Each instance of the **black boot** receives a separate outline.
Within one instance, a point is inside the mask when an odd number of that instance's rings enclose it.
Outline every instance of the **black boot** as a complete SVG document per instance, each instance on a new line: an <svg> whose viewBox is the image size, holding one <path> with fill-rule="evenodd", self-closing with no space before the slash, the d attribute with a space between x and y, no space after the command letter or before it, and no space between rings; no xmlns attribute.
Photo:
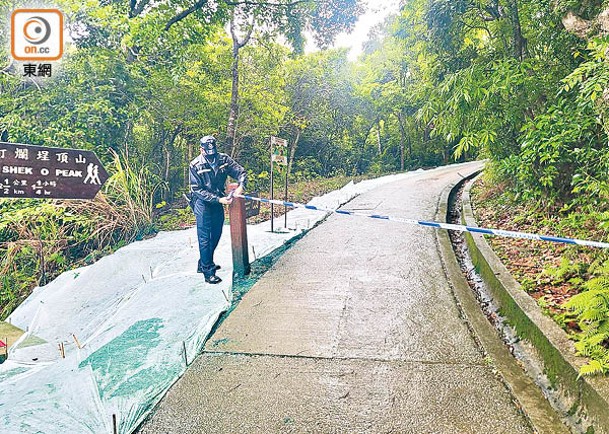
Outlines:
<svg viewBox="0 0 609 434"><path fill-rule="evenodd" d="M205 277L205 281L208 283L213 284L217 284L221 282L222 280L222 279L215 275L211 275L213 276Z"/></svg>

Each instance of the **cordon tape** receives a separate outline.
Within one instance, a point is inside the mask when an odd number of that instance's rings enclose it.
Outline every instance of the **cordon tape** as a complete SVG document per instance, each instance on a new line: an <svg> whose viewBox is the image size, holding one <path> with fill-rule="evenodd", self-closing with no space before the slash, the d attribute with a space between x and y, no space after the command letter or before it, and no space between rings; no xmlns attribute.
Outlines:
<svg viewBox="0 0 609 434"><path fill-rule="evenodd" d="M381 215L360 213L352 211L337 209L322 208L311 205L267 199L245 195L233 195L237 197L247 200L264 203L280 205L293 208L302 208L324 212L390 221L428 227L464 232L479 233L504 237L546 241L566 244L587 246L601 248L609 248L609 243L543 235L522 232L493 229L427 221L394 217Z"/></svg>

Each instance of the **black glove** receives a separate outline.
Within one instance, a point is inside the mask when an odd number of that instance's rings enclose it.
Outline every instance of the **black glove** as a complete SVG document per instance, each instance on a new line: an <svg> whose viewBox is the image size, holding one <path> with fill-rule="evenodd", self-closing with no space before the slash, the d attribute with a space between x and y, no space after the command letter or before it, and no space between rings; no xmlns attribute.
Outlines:
<svg viewBox="0 0 609 434"><path fill-rule="evenodd" d="M183 194L183 196L186 200L189 206L193 211L194 213L194 198L192 193L185 193L187 194Z"/></svg>

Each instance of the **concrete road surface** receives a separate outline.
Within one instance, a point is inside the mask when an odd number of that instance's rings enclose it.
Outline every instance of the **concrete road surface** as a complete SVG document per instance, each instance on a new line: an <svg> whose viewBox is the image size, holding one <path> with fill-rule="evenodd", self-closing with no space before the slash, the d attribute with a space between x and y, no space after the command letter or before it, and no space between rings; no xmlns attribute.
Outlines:
<svg viewBox="0 0 609 434"><path fill-rule="evenodd" d="M462 316L441 263L434 229L350 216L333 215L304 237L256 284L208 342L205 351L167 395L153 416L141 427L141 433L409 433L530 433L532 428L474 340ZM416 174L405 180L382 186L351 201L344 209L418 219L435 220L440 194L448 185L482 167L476 163Z"/></svg>

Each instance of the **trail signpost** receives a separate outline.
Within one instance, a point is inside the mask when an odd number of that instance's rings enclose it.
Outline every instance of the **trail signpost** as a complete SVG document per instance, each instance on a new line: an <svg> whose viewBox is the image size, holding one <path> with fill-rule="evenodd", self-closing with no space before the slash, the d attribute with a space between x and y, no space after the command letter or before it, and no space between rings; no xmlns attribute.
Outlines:
<svg viewBox="0 0 609 434"><path fill-rule="evenodd" d="M92 151L73 149L57 148L0 142L0 198L34 198L57 199L93 199L104 183L108 178L108 174L97 157Z"/></svg>
<svg viewBox="0 0 609 434"><path fill-rule="evenodd" d="M274 185L273 181L274 163L279 165L279 167L288 165L287 151L288 147L288 143L286 139L271 136L271 175L270 179L271 185L271 200L274 199ZM274 232L274 213L273 204L271 204L271 232ZM286 168L285 181L285 196L284 200L287 201L288 187L287 170ZM285 228L287 228L287 207L284 207L285 224Z"/></svg>
<svg viewBox="0 0 609 434"><path fill-rule="evenodd" d="M288 163L287 158L287 148L288 144L287 140L281 138L275 137L271 137L272 153L272 162L276 163L285 167Z"/></svg>

